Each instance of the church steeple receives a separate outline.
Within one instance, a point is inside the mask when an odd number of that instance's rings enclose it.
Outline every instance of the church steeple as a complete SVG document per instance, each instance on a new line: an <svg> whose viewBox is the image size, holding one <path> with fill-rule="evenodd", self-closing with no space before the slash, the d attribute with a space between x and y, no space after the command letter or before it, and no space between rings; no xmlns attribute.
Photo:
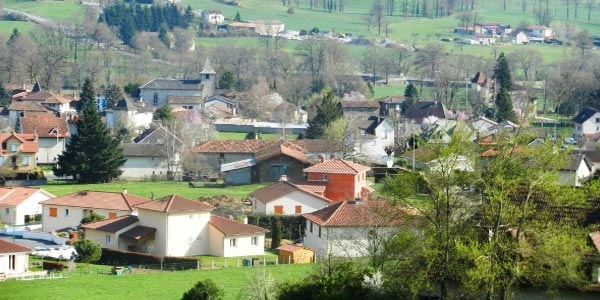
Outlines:
<svg viewBox="0 0 600 300"><path fill-rule="evenodd" d="M41 88L39 83L37 79L36 81L32 88L32 93L36 93L41 91Z"/></svg>
<svg viewBox="0 0 600 300"><path fill-rule="evenodd" d="M214 95L215 91L215 79L216 73L213 68L209 58L207 56L203 70L200 73L201 77L201 81L203 88L202 94L205 99Z"/></svg>
<svg viewBox="0 0 600 300"><path fill-rule="evenodd" d="M207 74L216 74L216 73L213 68L209 57L207 57L205 61L205 64L201 72L202 75Z"/></svg>

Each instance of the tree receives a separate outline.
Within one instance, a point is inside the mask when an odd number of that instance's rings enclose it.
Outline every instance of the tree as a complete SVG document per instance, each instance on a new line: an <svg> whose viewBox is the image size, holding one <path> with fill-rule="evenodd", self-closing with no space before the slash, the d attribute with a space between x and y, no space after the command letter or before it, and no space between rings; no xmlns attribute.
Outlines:
<svg viewBox="0 0 600 300"><path fill-rule="evenodd" d="M111 84L113 85L109 85L105 92L106 100L107 101L106 106L108 108L113 108L120 100L124 99L123 93L120 87L115 84Z"/></svg>
<svg viewBox="0 0 600 300"><path fill-rule="evenodd" d="M341 149L342 155L344 159L349 155L353 154L353 146L351 142L352 138L351 133L349 129L349 123L347 119L343 117L340 117L329 124L325 129L323 136L323 138L328 140L331 143L335 145L337 149Z"/></svg>
<svg viewBox="0 0 600 300"><path fill-rule="evenodd" d="M85 80L81 90L80 99L78 103L78 111L82 111L85 107L90 105L96 107L95 91L92 82L89 78L85 79Z"/></svg>
<svg viewBox="0 0 600 300"><path fill-rule="evenodd" d="M496 111L496 120L499 122L505 121L509 121L516 122L516 115L513 109L512 101L509 93L505 89L501 89L499 93L497 94L495 99Z"/></svg>
<svg viewBox="0 0 600 300"><path fill-rule="evenodd" d="M95 101L84 101L83 116L76 122L77 133L71 137L71 141L67 146L64 152L58 156L58 163L53 169L55 175L60 176L71 176L79 183L99 183L108 182L114 179L123 172L119 169L126 161L123 155L122 149L119 145L118 139L112 137L102 120L97 110ZM85 85L93 91L93 87L90 83ZM82 90L82 95L86 93Z"/></svg>
<svg viewBox="0 0 600 300"><path fill-rule="evenodd" d="M8 105L8 104L10 101L10 95L7 89L6 90L1 80L0 82L0 105Z"/></svg>
<svg viewBox="0 0 600 300"><path fill-rule="evenodd" d="M503 52L501 52L497 59L496 64L494 68L493 75L494 80L498 90L506 89L506 91L510 91L512 83L511 75L508 62Z"/></svg>
<svg viewBox="0 0 600 300"><path fill-rule="evenodd" d="M308 127L306 133L306 138L311 139L315 139L322 138L324 134L325 129L328 125L342 116L341 103L335 95L332 90L326 90L324 93L324 97L321 103L317 108L316 114L308 123Z"/></svg>
<svg viewBox="0 0 600 300"><path fill-rule="evenodd" d="M80 223L83 224L85 224L97 221L104 220L105 218L103 215L95 213L96 212L91 212L90 215L85 217L81 219Z"/></svg>
<svg viewBox="0 0 600 300"><path fill-rule="evenodd" d="M74 246L77 253L76 258L77 262L82 262L87 264L89 270L89 263L97 261L100 259L102 252L100 245L89 239L81 239L74 243Z"/></svg>
<svg viewBox="0 0 600 300"><path fill-rule="evenodd" d="M153 119L156 120L163 122L163 123L168 122L174 119L174 117L175 117L173 113L172 108L169 103L165 103L164 105L155 111L153 115Z"/></svg>
<svg viewBox="0 0 600 300"><path fill-rule="evenodd" d="M198 281L192 288L183 294L182 300L220 300L224 299L224 293L223 289L216 285L214 281L210 279L207 279L202 281Z"/></svg>
<svg viewBox="0 0 600 300"><path fill-rule="evenodd" d="M236 85L236 80L235 82L234 74L230 71L224 71L219 81L219 88L221 89L225 89L229 90L231 89L235 89Z"/></svg>
<svg viewBox="0 0 600 300"><path fill-rule="evenodd" d="M419 99L418 91L415 86L411 83L406 87L404 95L405 99L402 103L401 106L402 113L406 113L406 112L411 105Z"/></svg>
<svg viewBox="0 0 600 300"><path fill-rule="evenodd" d="M234 19L233 20L237 22L241 22L242 21L239 11L237 11L235 17L234 15Z"/></svg>
<svg viewBox="0 0 600 300"><path fill-rule="evenodd" d="M496 119L499 121L516 121L516 116L514 112L511 97L509 92L512 85L512 81L508 62L503 52L501 52L497 60L494 70L493 77L498 91L495 100L496 110L497 108Z"/></svg>
<svg viewBox="0 0 600 300"><path fill-rule="evenodd" d="M282 229L281 222L279 218L275 218L272 223L271 238L271 249L276 249L281 243L283 233Z"/></svg>

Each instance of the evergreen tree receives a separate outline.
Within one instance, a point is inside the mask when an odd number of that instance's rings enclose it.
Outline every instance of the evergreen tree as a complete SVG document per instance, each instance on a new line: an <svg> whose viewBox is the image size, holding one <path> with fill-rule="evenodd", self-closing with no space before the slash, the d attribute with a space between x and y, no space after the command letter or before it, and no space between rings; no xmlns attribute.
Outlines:
<svg viewBox="0 0 600 300"><path fill-rule="evenodd" d="M183 19L185 23L184 26L185 24L184 28L188 28L190 23L191 24L194 20L194 13L192 8L188 5L186 9L184 14Z"/></svg>
<svg viewBox="0 0 600 300"><path fill-rule="evenodd" d="M279 218L275 218L272 224L271 237L271 249L276 249L281 243L282 236L283 234L282 229L281 222Z"/></svg>
<svg viewBox="0 0 600 300"><path fill-rule="evenodd" d="M83 101L83 105L82 115L76 123L77 134L73 135L70 142L63 153L58 156L58 163L53 170L55 175L60 176L71 176L79 183L99 183L108 182L120 175L122 172L119 168L124 164L126 160L123 155L122 149L119 145L118 139L112 137L102 120L98 112L95 101ZM82 98L87 95L89 90L93 91L93 86L89 80L86 80L82 94Z"/></svg>
<svg viewBox="0 0 600 300"><path fill-rule="evenodd" d="M497 86L499 86L499 90L502 89L510 90L512 83L512 81L508 62L503 52L499 56L497 60L496 64L494 68L494 79Z"/></svg>
<svg viewBox="0 0 600 300"><path fill-rule="evenodd" d="M509 121L516 122L516 116L514 112L510 95L507 90L501 89L499 93L496 96L495 102L497 110L496 115L496 120L499 122L505 121Z"/></svg>
<svg viewBox="0 0 600 300"><path fill-rule="evenodd" d="M169 103L167 103L161 107L154 112L153 117L154 120L163 121L169 121L173 119L174 117L172 109Z"/></svg>
<svg viewBox="0 0 600 300"><path fill-rule="evenodd" d="M242 21L239 11L237 11L235 16L233 20L237 22L241 22Z"/></svg>
<svg viewBox="0 0 600 300"><path fill-rule="evenodd" d="M411 83L410 82L405 91L404 95L405 99L401 105L402 113L406 113L406 112L411 105L419 99L418 91L415 86Z"/></svg>
<svg viewBox="0 0 600 300"><path fill-rule="evenodd" d="M115 84L112 84L106 89L105 94L107 100L106 107L109 108L113 108L116 103L124 98L123 93L120 87Z"/></svg>
<svg viewBox="0 0 600 300"><path fill-rule="evenodd" d="M332 90L326 90L322 102L317 109L317 113L308 123L308 127L306 133L306 139L315 139L322 138L326 129L328 125L342 116L341 104L339 100L335 95Z"/></svg>
<svg viewBox="0 0 600 300"><path fill-rule="evenodd" d="M166 26L162 25L159 31L159 32L158 36L159 40L163 42L164 45L168 48L170 48L170 39L169 39L167 31Z"/></svg>
<svg viewBox="0 0 600 300"><path fill-rule="evenodd" d="M80 100L77 107L79 111L82 111L85 106L89 104L96 106L95 92L94 89L93 85L90 79L88 77L84 82L80 96Z"/></svg>
<svg viewBox="0 0 600 300"><path fill-rule="evenodd" d="M7 40L7 45L11 45L20 35L20 33L17 28L14 28L10 36L8 42Z"/></svg>
<svg viewBox="0 0 600 300"><path fill-rule="evenodd" d="M10 96L11 96L8 90L6 89L5 88L2 82L0 80L0 105L6 106L10 101Z"/></svg>
<svg viewBox="0 0 600 300"><path fill-rule="evenodd" d="M222 89L234 89L236 84L235 83L235 79L233 73L230 71L225 71L221 77L219 81L219 87Z"/></svg>

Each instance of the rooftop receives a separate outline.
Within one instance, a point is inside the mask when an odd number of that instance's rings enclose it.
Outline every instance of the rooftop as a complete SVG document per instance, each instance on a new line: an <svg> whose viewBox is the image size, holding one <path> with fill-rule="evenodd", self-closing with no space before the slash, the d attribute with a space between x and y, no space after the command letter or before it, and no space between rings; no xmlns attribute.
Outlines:
<svg viewBox="0 0 600 300"><path fill-rule="evenodd" d="M226 236L244 235L260 233L265 233L269 232L269 230L256 226L242 223L226 218L215 215L211 215L210 224Z"/></svg>
<svg viewBox="0 0 600 300"><path fill-rule="evenodd" d="M330 159L310 167L304 169L305 172L316 172L329 173L352 174L356 174L370 170L370 167L369 167L341 159Z"/></svg>
<svg viewBox="0 0 600 300"><path fill-rule="evenodd" d="M85 190L40 202L44 205L53 205L77 207L100 209L104 209L126 211L134 211L134 206L150 201L148 199L125 193L93 191Z"/></svg>
<svg viewBox="0 0 600 300"><path fill-rule="evenodd" d="M189 199L174 195L170 195L156 200L146 202L139 205L135 208L142 209L164 212L174 212L197 211L210 211L214 209L212 205L205 204L199 201Z"/></svg>

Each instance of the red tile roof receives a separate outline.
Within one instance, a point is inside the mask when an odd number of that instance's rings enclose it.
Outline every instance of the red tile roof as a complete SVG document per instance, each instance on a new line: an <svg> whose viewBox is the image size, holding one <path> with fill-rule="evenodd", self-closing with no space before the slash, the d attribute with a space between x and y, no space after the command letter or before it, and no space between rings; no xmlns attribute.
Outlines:
<svg viewBox="0 0 600 300"><path fill-rule="evenodd" d="M194 200L189 199L174 195L171 195L152 201L147 202L137 206L138 209L145 209L154 211L167 212L173 212L196 211L210 211L214 209L214 207L210 205Z"/></svg>
<svg viewBox="0 0 600 300"><path fill-rule="evenodd" d="M12 101L8 108L9 111L28 111L47 112L51 112L53 111L49 109L42 105L37 102L29 101Z"/></svg>
<svg viewBox="0 0 600 300"><path fill-rule="evenodd" d="M269 230L256 226L242 223L222 217L215 215L211 215L211 219L209 223L211 225L215 228L220 231L226 236L244 235L261 233L265 233L269 232Z"/></svg>
<svg viewBox="0 0 600 300"><path fill-rule="evenodd" d="M292 180L294 181L289 181L292 183L299 188L300 188L307 191L321 195L325 192L327 186L327 182L316 181L312 181L302 180L298 181Z"/></svg>
<svg viewBox="0 0 600 300"><path fill-rule="evenodd" d="M0 134L0 143L3 143L10 138L14 138L18 139L21 143L21 152L26 153L37 153L39 148L38 140L38 136L34 134L19 134L14 133L10 134ZM11 150L9 149L2 149L3 152Z"/></svg>
<svg viewBox="0 0 600 300"><path fill-rule="evenodd" d="M31 249L27 247L7 241L0 239L0 253L5 254L10 253L14 253L31 252Z"/></svg>
<svg viewBox="0 0 600 300"><path fill-rule="evenodd" d="M259 162L278 155L285 155L307 164L311 162L306 155L304 150L296 145L282 141L278 141L280 142L257 151L255 154L255 159Z"/></svg>
<svg viewBox="0 0 600 300"><path fill-rule="evenodd" d="M276 200L282 197L295 191L299 191L301 192L320 199L328 203L332 202L324 197L314 193L310 191L305 190L297 186L292 183L285 181L281 181L259 189L251 193L250 196L264 203L268 203Z"/></svg>
<svg viewBox="0 0 600 300"><path fill-rule="evenodd" d="M88 191L87 190L78 192L40 202L42 205L53 205L101 209L127 211L133 211L135 206L150 201L149 199L148 199L133 195L115 192Z"/></svg>
<svg viewBox="0 0 600 300"><path fill-rule="evenodd" d="M193 149L193 152L200 153L254 153L265 148L272 146L280 142L276 140L231 140L227 141L211 140L200 144Z"/></svg>
<svg viewBox="0 0 600 300"><path fill-rule="evenodd" d="M45 191L38 188L22 187L2 187L0 190L0 206L15 206L19 205L37 192L41 192L47 194L48 196L55 197L52 195Z"/></svg>
<svg viewBox="0 0 600 300"><path fill-rule="evenodd" d="M94 222L82 225L83 228L88 229L92 229L106 232L110 232L114 233L122 229L139 221L137 216L131 215L125 215L118 217Z"/></svg>
<svg viewBox="0 0 600 300"><path fill-rule="evenodd" d="M360 203L352 201L343 201L314 212L302 215L303 217L321 226L349 227L364 226L396 226L404 224L417 214L414 211L393 206L388 201L368 201Z"/></svg>
<svg viewBox="0 0 600 300"><path fill-rule="evenodd" d="M58 117L53 113L45 112L25 112L23 117L20 119L22 132L31 134L36 133L38 136L43 138L48 137L56 138L57 137L69 137L69 131L66 119Z"/></svg>
<svg viewBox="0 0 600 300"><path fill-rule="evenodd" d="M352 174L356 174L370 170L370 167L365 166L348 161L341 159L331 159L323 162L310 167L303 170L306 172L312 172L333 173Z"/></svg>
<svg viewBox="0 0 600 300"><path fill-rule="evenodd" d="M303 249L313 251L315 250L306 247L295 245L290 244L286 244L278 247L276 249L281 251L294 252L298 250L302 250Z"/></svg>

